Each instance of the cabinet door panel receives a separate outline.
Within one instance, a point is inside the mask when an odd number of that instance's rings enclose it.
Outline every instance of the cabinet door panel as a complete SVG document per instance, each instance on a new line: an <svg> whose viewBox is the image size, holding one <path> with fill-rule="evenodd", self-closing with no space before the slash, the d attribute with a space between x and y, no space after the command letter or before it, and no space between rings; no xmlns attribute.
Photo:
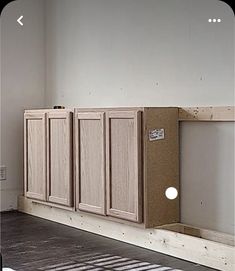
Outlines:
<svg viewBox="0 0 235 271"><path fill-rule="evenodd" d="M77 113L75 119L75 133L76 155L75 159L76 161L76 192L77 198L76 203L76 207L81 210L105 215L105 170L104 157L105 153L104 140L104 112L83 112L81 113Z"/></svg>
<svg viewBox="0 0 235 271"><path fill-rule="evenodd" d="M112 111L107 113L106 124L106 143L107 149L106 153L107 179L107 214L111 216L118 217L132 221L141 222L142 216L141 184L141 167L140 163L141 157L141 128L140 130L141 113L137 111L117 112Z"/></svg>
<svg viewBox="0 0 235 271"><path fill-rule="evenodd" d="M48 191L47 198L48 196L48 201L68 206L72 205L72 112L49 112L47 115L47 127L48 125L47 134L47 169L47 179Z"/></svg>
<svg viewBox="0 0 235 271"><path fill-rule="evenodd" d="M25 180L24 184L25 196L36 199L42 200L46 200L46 123L45 125L46 117L46 113L25 113L24 116L24 178Z"/></svg>

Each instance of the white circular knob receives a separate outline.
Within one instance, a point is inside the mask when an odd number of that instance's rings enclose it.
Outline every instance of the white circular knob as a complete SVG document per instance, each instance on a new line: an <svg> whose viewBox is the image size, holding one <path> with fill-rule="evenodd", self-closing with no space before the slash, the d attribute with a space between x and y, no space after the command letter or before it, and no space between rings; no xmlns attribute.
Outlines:
<svg viewBox="0 0 235 271"><path fill-rule="evenodd" d="M171 187L167 188L165 192L165 196L169 199L172 200L176 198L177 198L178 194L178 192L176 188L174 187Z"/></svg>

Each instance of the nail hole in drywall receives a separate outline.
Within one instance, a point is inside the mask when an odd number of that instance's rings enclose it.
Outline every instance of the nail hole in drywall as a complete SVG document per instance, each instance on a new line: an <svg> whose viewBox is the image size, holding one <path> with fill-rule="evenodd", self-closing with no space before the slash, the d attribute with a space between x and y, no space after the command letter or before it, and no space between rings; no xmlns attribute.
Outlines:
<svg viewBox="0 0 235 271"><path fill-rule="evenodd" d="M178 192L176 188L174 187L171 187L167 188L165 192L165 196L169 199L172 200L176 198L177 198L178 194Z"/></svg>

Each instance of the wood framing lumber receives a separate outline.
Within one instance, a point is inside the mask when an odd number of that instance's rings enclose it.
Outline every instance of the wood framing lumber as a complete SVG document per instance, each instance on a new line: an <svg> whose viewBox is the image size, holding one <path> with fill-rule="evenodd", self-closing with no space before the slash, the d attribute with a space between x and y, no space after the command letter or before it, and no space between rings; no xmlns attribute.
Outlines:
<svg viewBox="0 0 235 271"><path fill-rule="evenodd" d="M179 121L234 121L235 119L235 107L233 106L214 107L210 106L212 107L185 107L179 108Z"/></svg>
<svg viewBox="0 0 235 271"><path fill-rule="evenodd" d="M228 234L216 231L205 229L200 228L189 225L184 224L180 223L173 223L175 224L171 224L157 227L155 228L168 230L180 233L205 239L221 243L228 245L233 246L235 245L235 239L233 235Z"/></svg>
<svg viewBox="0 0 235 271"><path fill-rule="evenodd" d="M35 202L20 195L18 203L18 210L25 213L77 228L83 230L111 238L162 253L200 264L224 271L233 271L235 268L235 247L232 245L224 244L224 242L217 242L198 237L177 232L175 227L174 231L167 229L159 228L145 229L132 226L102 219L94 215L81 212L77 213L62 209L42 204L38 202ZM223 236L220 233L220 238ZM210 234L208 230L207 235Z"/></svg>

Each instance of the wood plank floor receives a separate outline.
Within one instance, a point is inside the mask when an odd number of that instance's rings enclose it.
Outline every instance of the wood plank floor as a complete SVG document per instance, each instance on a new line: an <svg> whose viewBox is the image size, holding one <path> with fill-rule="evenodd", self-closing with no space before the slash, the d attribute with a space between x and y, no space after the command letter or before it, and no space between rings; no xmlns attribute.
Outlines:
<svg viewBox="0 0 235 271"><path fill-rule="evenodd" d="M68 271L77 271L81 270L88 271L99 271L106 270L127 271L131 270L142 271L148 271L152 270L161 271L171 271L175 270L192 271L212 271L213 269L191 263L172 257L107 238L76 229L21 213L16 212L1 213L1 250L3 258L3 266L12 268L18 271Z"/></svg>

